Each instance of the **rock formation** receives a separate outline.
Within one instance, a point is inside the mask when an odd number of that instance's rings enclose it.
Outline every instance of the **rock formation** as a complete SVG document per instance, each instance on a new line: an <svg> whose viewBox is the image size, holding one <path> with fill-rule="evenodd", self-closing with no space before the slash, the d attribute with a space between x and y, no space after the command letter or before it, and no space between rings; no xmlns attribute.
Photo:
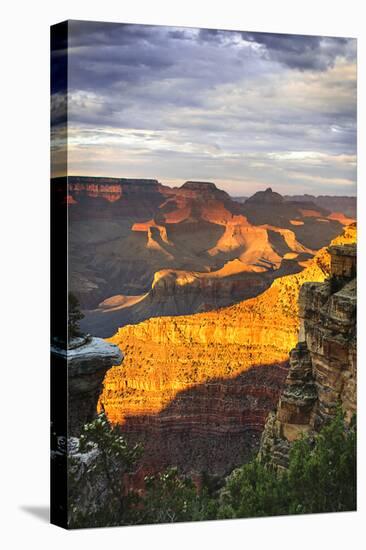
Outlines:
<svg viewBox="0 0 366 550"><path fill-rule="evenodd" d="M342 231L342 220L326 218L328 212L310 203L285 202L281 196L270 189L257 193L243 205L231 199L229 195L210 182L189 181L178 188L173 188L151 179L104 178L69 176L68 184L70 288L79 299L85 314L81 329L98 336L110 336L119 327L151 317L151 309L155 309L155 315L187 314L222 306L253 296L266 288L272 279L283 274L278 271L283 260L290 258L300 271L300 262L326 244ZM132 312L127 297L143 296L150 292L156 274L166 270L199 274L195 279L209 293L210 285L206 284L213 274L211 287L214 291L203 300L183 300L174 303L167 298L163 309L156 303L150 308L141 303ZM247 273L233 273L225 282L225 289L232 288L223 302L218 302L218 276L232 260L239 260ZM125 305L120 311L100 311L98 305L116 296L126 296ZM248 285L243 284L243 279L248 279ZM187 288L185 294L189 294L191 289Z"/></svg>
<svg viewBox="0 0 366 550"><path fill-rule="evenodd" d="M268 188L264 191L260 191L256 192L253 196L249 197L246 201L247 204L253 203L257 203L261 204L265 203L267 204L282 203L284 200L282 196L279 193L273 192L271 188Z"/></svg>
<svg viewBox="0 0 366 550"><path fill-rule="evenodd" d="M130 296L118 295L105 300L94 310L88 312L86 321L82 323L83 328L91 332L105 336L115 333L119 327L128 324L134 324L150 318L163 316L182 315L216 309L256 296L267 289L275 278L299 272L303 269L298 260L298 253L295 258L284 258L276 269L270 269L265 260L250 267L239 259L227 262L220 270L208 272L202 272L183 270L164 269L156 272L149 292L139 296Z"/></svg>
<svg viewBox="0 0 366 550"><path fill-rule="evenodd" d="M258 448L260 435L269 410L277 400L288 371L286 362L270 365L250 368L238 376L231 378L216 378L209 381L172 394L172 400L158 413L127 415L121 428L131 443L138 442L143 443L144 451L136 473L137 479L143 477L142 472L152 473L173 465L178 467L180 471L198 477L204 472L217 475L225 475L245 460L249 460ZM153 411L158 401L165 397L161 388L146 385L144 390L133 381L130 390L135 395L135 399L141 399L144 394L153 400L151 410Z"/></svg>
<svg viewBox="0 0 366 550"><path fill-rule="evenodd" d="M292 202L309 202L333 212L343 213L346 216L355 220L357 213L357 200L356 196L335 196L323 195L317 196L306 194L304 195L284 196L284 200Z"/></svg>
<svg viewBox="0 0 366 550"><path fill-rule="evenodd" d="M345 414L345 418L349 423L356 410L356 244L351 244L329 246L331 261L330 277L322 283L310 282L304 284L301 289L299 299L299 310L300 324L299 341L290 354L290 368L284 389L280 397L276 411L270 414L263 432L259 456L260 460L268 461L276 467L282 468L287 466L291 443L305 433L317 431L334 415L340 403Z"/></svg>
<svg viewBox="0 0 366 550"><path fill-rule="evenodd" d="M59 367L67 366L68 376L68 436L79 435L84 424L92 420L96 413L98 399L102 391L104 377L106 373L112 366L119 365L123 359L123 354L118 347L99 338L82 337L70 341L68 350L54 345L51 349L52 354L59 360L64 360L65 364L60 363Z"/></svg>
<svg viewBox="0 0 366 550"><path fill-rule="evenodd" d="M149 432L155 435L147 442L152 455L158 455L156 448L169 447L164 455L176 455L177 439L174 434L182 428L185 440L190 441L199 437L208 457L212 446L212 433L222 434L222 445L235 456L237 447L233 418L238 421L242 431L253 429L258 436L263 429L265 416L277 401L286 372L283 368L290 350L295 346L299 329L298 310L298 297L300 288L305 281L324 281L329 274L330 254L323 248L314 258L305 261L303 272L277 278L267 290L256 297L229 307L194 315L153 318L138 324L123 327L109 340L125 351L125 359L122 365L110 369L106 376L100 402L112 422L120 424L124 430L132 432L137 439L146 439ZM352 242L355 237L355 228L350 226L334 243ZM253 367L257 373L263 369L263 377L250 378ZM261 399L266 386L272 387L271 392ZM219 466L212 458L210 468L214 470ZM189 468L192 464L186 456L185 467ZM244 374L252 381L243 383ZM219 409L221 419L215 416ZM242 396L236 400L237 392Z"/></svg>

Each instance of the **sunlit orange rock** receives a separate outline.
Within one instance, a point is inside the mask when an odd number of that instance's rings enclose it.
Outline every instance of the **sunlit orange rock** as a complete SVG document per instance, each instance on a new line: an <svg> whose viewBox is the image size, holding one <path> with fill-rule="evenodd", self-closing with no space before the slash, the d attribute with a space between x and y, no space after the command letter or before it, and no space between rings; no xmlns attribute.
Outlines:
<svg viewBox="0 0 366 550"><path fill-rule="evenodd" d="M355 222L355 218L350 217L341 212L332 212L331 214L327 216L329 220L334 220L338 221L344 225L348 225L353 223Z"/></svg>
<svg viewBox="0 0 366 550"><path fill-rule="evenodd" d="M236 400L232 409L230 405L237 386L235 381L254 367L260 370L287 362L289 352L297 342L299 326L298 313L298 298L301 285L308 281L323 282L329 273L330 257L327 249L322 249L310 260L306 260L303 272L276 279L268 290L256 297L229 307L196 315L153 318L138 324L122 327L109 341L118 345L125 354L125 359L121 366L114 367L107 373L99 405L103 405L110 420L121 425L144 439L149 431L155 434L156 442L161 437L172 437L175 430L183 429L185 434L199 433L202 438L207 431L221 433L221 425L226 436L230 431L252 429L260 433L264 425L264 419L278 398L284 374L274 385L272 393L266 395L264 402L260 392L267 392L273 375L254 385L246 384L241 400ZM343 235L334 240L335 245L354 241L355 229L350 225ZM215 398L210 398L210 388L215 388ZM184 407L178 404L184 395ZM223 409L218 408L218 402L223 403ZM235 422L228 422L229 417L235 418ZM249 405L247 399L253 392ZM175 414L164 414L172 410ZM151 449L151 439L147 445Z"/></svg>
<svg viewBox="0 0 366 550"><path fill-rule="evenodd" d="M287 468L291 444L305 433L315 433L334 417L339 406L342 407L346 422L350 422L356 412L357 390L356 311L357 300L356 259L356 246L345 239L337 239L328 250L331 258L330 276L325 282L308 282L302 286L299 298L300 331L297 346L290 352L290 369L282 392L275 411L271 412L267 420L261 441L259 460L270 463L277 468ZM354 232L351 225L346 232L350 237Z"/></svg>

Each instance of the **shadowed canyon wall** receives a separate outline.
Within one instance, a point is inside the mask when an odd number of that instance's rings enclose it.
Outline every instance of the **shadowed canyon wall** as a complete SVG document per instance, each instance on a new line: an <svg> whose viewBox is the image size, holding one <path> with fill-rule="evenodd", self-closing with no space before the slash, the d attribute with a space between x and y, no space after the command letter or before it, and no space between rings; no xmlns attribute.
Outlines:
<svg viewBox="0 0 366 550"><path fill-rule="evenodd" d="M281 195L269 189L255 193L245 204L240 204L210 182L189 181L178 188L171 188L152 179L139 180L124 178L94 178L71 176L68 183L70 289L79 299L85 314L81 324L83 330L96 336L107 337L113 335L119 327L157 316L185 315L219 308L253 297L267 289L274 279L303 269L302 263L341 232L345 220L332 217L331 212L310 202L286 202Z"/></svg>
<svg viewBox="0 0 366 550"><path fill-rule="evenodd" d="M199 477L203 472L218 475L228 474L234 467L251 458L258 448L260 435L268 412L277 400L288 371L288 366L285 362L276 364L250 368L242 374L232 378L215 378L205 383L177 392L171 402L158 413L132 416L127 417L123 426L123 431L132 442L141 442L145 450L136 473L131 478L131 485L136 486L146 473L152 473L173 465L178 467L180 471Z"/></svg>
<svg viewBox="0 0 366 550"><path fill-rule="evenodd" d="M276 410L269 415L262 438L259 457L263 461L268 461L276 467L283 468L287 466L291 444L304 433L317 431L336 414L338 405L342 407L346 421L350 422L356 411L356 359L356 245L347 244L342 246L332 246L328 249L331 256L331 271L329 279L322 283L306 283L301 289L299 300L299 314L301 322L299 341L290 354L290 370Z"/></svg>
<svg viewBox="0 0 366 550"><path fill-rule="evenodd" d="M111 421L119 424L136 439L145 440L151 457L165 456L166 463L175 464L177 448L182 448L196 437L200 438L200 454L211 458L206 465L212 471L223 471L225 461L223 457L215 462L214 444L226 446L225 457L233 456L230 468L242 462L244 450L255 448L267 414L278 400L289 352L297 342L299 326L298 313L298 299L300 287L306 281L323 282L330 273L330 256L327 249L322 249L312 259L305 261L303 271L276 279L268 290L256 297L229 307L191 316L162 317L123 327L109 341L119 346L125 353L125 361L107 372L100 401ZM334 244L353 242L355 238L355 226L348 226L341 237L334 240ZM182 453L185 458L182 467L186 470L197 469L201 461ZM236 433L250 432L254 434L252 447L245 439L238 444ZM217 416L217 410L223 413Z"/></svg>

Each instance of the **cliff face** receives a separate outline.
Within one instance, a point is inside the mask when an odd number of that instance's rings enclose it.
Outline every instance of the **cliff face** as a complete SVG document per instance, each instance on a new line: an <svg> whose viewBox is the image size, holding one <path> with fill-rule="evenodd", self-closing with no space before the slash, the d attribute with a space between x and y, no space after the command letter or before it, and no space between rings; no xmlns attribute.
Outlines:
<svg viewBox="0 0 366 550"><path fill-rule="evenodd" d="M53 346L50 351L58 358L67 361L68 377L68 436L75 436L79 435L84 424L92 420L96 413L98 398L102 391L103 381L106 373L112 366L119 365L123 359L123 354L117 346L110 344L99 338L79 338L71 342L68 350Z"/></svg>
<svg viewBox="0 0 366 550"><path fill-rule="evenodd" d="M277 399L287 373L287 364L275 364L250 369L232 379L216 378L204 383L177 392L171 391L171 401L159 412L152 412L145 414L132 414L125 417L122 429L130 441L143 443L144 453L131 485L145 473L152 473L174 465L181 471L192 475L206 473L224 475L250 457L258 449L259 439L268 411ZM145 394L152 400L151 407L159 410L159 402L165 398L162 388L145 386L144 390L132 383L131 394L135 394L135 402Z"/></svg>
<svg viewBox="0 0 366 550"><path fill-rule="evenodd" d="M125 359L123 364L108 371L104 383L104 389L100 399L110 420L141 439L147 438L153 425L155 436L147 442L152 455L158 456L162 448L166 449L167 462L174 465L177 444L174 432L182 431L178 441L190 442L195 435L201 438L202 455L210 456L215 432L226 449L226 456L235 455L237 447L233 437L239 426L241 433L253 429L258 436L263 429L266 416L278 399L286 372L284 368L289 352L296 344L299 327L298 312L298 293L305 281L324 281L329 274L330 255L325 248L305 264L302 272L278 278L272 284L270 288L258 296L230 307L195 315L156 318L122 328L109 340L125 351ZM348 228L346 233L335 242L349 242L354 240L354 228ZM185 468L189 468L195 459L186 455ZM214 471L219 465L211 458L209 468ZM251 371L264 374L252 378ZM238 455L236 466L243 461ZM243 384L243 375L248 376Z"/></svg>
<svg viewBox="0 0 366 550"><path fill-rule="evenodd" d="M310 202L316 205L324 208L333 212L343 213L346 216L355 219L357 214L357 200L355 196L329 196L325 195L321 196L316 196L305 194L306 195L290 196L285 196L284 199L291 202Z"/></svg>
<svg viewBox="0 0 366 550"><path fill-rule="evenodd" d="M300 325L299 342L290 354L290 370L275 413L270 414L263 433L259 456L260 460L268 460L277 467L286 467L291 443L305 432L318 431L324 423L334 416L338 405L341 404L346 420L350 421L356 410L356 245L349 244L344 246L330 246L329 251L331 258L331 269L330 278L322 283L305 283L301 289L299 299L299 309Z"/></svg>
<svg viewBox="0 0 366 550"><path fill-rule="evenodd" d="M111 336L120 326L149 318L154 307L156 315L184 315L228 305L255 295L266 288L269 280L282 275L278 270L284 260L291 260L300 271L300 263L340 233L342 226L339 220L327 218L328 212L309 203L286 203L280 195L270 190L257 193L244 205L239 204L213 183L190 181L178 188L171 188L154 180L139 180L124 178L102 178L69 176L68 183L70 289L77 295L85 314L81 329L99 336ZM115 311L101 311L100 304L117 296L143 296L152 290L152 284L156 273L167 271L195 273L194 288L186 288L186 296L200 286L206 295L203 300L181 300L173 301L166 295L164 308L159 301L151 306L141 303L136 311L127 306ZM227 274L226 270L235 259L242 265L242 272ZM218 296L225 292L225 299L221 302ZM226 280L222 286L218 278Z"/></svg>
<svg viewBox="0 0 366 550"><path fill-rule="evenodd" d="M143 295L135 296L116 296L102 302L97 309L88 312L85 320L82 324L83 328L91 332L107 336L114 333L123 325L138 323L147 319L155 317L178 315L187 315L193 312L200 312L214 310L255 296L266 290L275 278L303 270L298 261L290 259L284 259L278 269L270 269L259 265L249 266L237 259L226 263L222 269L205 273L194 271L188 271L168 269L157 271L154 276L150 291Z"/></svg>

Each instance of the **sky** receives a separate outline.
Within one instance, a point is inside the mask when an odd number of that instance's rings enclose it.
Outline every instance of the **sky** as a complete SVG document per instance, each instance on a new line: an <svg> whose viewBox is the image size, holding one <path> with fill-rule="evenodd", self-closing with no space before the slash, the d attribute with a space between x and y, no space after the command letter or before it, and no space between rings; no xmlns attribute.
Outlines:
<svg viewBox="0 0 366 550"><path fill-rule="evenodd" d="M65 133L63 115L66 97L68 110L68 174L76 175L153 178L173 187L189 180L211 181L234 196L245 196L267 187L284 194L309 194L356 195L356 39L155 26L71 21L69 25L68 48L64 40L54 39L53 54L52 114L54 147L58 147ZM68 83L60 76L68 53Z"/></svg>

